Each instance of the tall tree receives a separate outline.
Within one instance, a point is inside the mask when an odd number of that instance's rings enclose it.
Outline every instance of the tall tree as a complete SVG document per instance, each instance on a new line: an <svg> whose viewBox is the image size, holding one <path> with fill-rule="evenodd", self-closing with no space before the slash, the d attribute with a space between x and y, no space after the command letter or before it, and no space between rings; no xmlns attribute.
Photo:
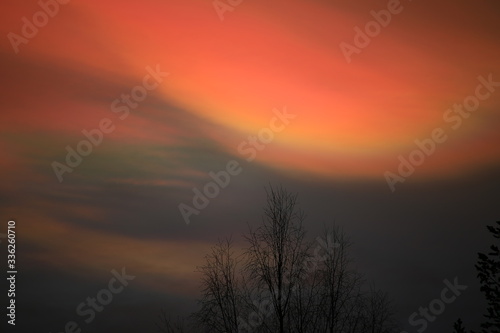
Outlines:
<svg viewBox="0 0 500 333"><path fill-rule="evenodd" d="M492 234L495 239L497 239L496 244L490 245L490 252L486 254L482 253L478 253L478 260L475 266L478 273L477 276L479 278L481 286L480 290L485 296L487 303L487 307L485 316L486 320L481 326L483 333L500 333L500 253L499 249L500 231L500 221L496 221L498 227L492 226L487 226L487 228ZM455 332L461 333L466 331L464 330L461 319L458 319L454 326Z"/></svg>
<svg viewBox="0 0 500 333"><path fill-rule="evenodd" d="M390 302L387 293L372 287L367 297L367 301L365 303L366 308L363 332L376 333L384 333L396 331L396 324L393 318L393 314Z"/></svg>
<svg viewBox="0 0 500 333"><path fill-rule="evenodd" d="M361 303L361 276L352 268L352 260L348 254L348 250L351 244L345 235L344 231L337 226L332 229L325 228L323 235L326 240L326 246L328 250L324 255L320 264L319 272L321 276L320 314L324 323L322 330L332 333L335 332L352 332L360 322L362 312Z"/></svg>
<svg viewBox="0 0 500 333"><path fill-rule="evenodd" d="M287 318L295 290L300 284L302 277L305 273L304 262L307 257L307 245L305 241L305 232L303 226L304 214L297 209L297 196L289 193L282 188L275 189L271 187L267 190L267 205L264 211L263 224L255 230L250 230L246 238L249 244L246 254L247 258L246 268L250 279L255 282L255 287L268 293L274 312L275 323L274 332L282 333L289 329L290 324Z"/></svg>
<svg viewBox="0 0 500 333"><path fill-rule="evenodd" d="M486 322L482 323L481 326L485 332L494 333L500 333L500 254L498 244L500 237L500 221L497 222L498 227L491 226L487 226L488 230L492 233L493 237L497 239L496 244L490 245L490 252L486 254L482 253L478 253L478 261L475 266L478 272L478 277L481 284L481 290L485 295L487 302L487 307Z"/></svg>
<svg viewBox="0 0 500 333"><path fill-rule="evenodd" d="M198 269L202 274L203 297L200 301L201 309L192 316L205 332L219 332L314 333L318 332L353 333L383 333L392 332L387 324L391 316L385 294L377 293L368 294L361 293L362 277L355 271L348 254L349 242L341 228L325 229L323 237L318 237L315 243L307 240L303 224L305 215L298 209L297 196L281 188L270 187L266 190L267 200L261 225L256 228L250 228L244 238L248 244L241 257L236 257L230 240L220 241L205 258L206 264Z"/></svg>
<svg viewBox="0 0 500 333"><path fill-rule="evenodd" d="M195 320L202 326L210 329L210 332L218 332L222 333L231 332L238 332L239 328L238 318L241 299L239 282L236 276L238 261L233 252L232 247L232 243L230 239L221 240L212 248L212 252L205 257L206 263L198 269L202 274L202 280L203 296L200 302L201 309L194 316Z"/></svg>

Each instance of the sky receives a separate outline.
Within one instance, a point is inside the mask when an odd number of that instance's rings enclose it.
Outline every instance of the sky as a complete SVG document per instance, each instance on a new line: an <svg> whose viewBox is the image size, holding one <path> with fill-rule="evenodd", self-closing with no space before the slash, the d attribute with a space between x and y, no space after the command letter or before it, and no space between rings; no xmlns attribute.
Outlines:
<svg viewBox="0 0 500 333"><path fill-rule="evenodd" d="M407 317L440 296L447 279L469 287L428 326L425 332L445 332L459 316L471 328L478 328L485 306L474 269L477 253L492 244L485 227L499 220L500 150L500 7L497 2L407 0L397 1L212 1L208 0L80 1L4 1L1 5L0 79L2 90L0 118L0 233L7 234L8 220L16 222L16 326L8 325L9 333L31 329L61 333L69 321L75 321L84 332L152 332L161 307L174 315L192 312L200 293L198 267L218 237L241 234L261 221L266 185L281 185L299 196L300 207L307 213L306 227L313 239L325 223L341 225L353 241L352 255L360 272L390 295L403 330L417 332ZM76 311L80 304L109 286L123 269L133 277L89 323ZM2 269L6 273L7 240L1 237Z"/></svg>

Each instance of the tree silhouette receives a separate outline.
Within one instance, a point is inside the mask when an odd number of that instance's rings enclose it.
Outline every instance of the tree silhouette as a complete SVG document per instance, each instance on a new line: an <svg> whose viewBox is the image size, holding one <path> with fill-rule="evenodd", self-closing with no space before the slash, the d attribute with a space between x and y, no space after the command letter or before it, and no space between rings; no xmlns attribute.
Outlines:
<svg viewBox="0 0 500 333"><path fill-rule="evenodd" d="M159 332L166 333L182 333L187 332L186 326L183 319L182 318L178 318L175 320L171 319L167 314L165 310L162 309L159 316L159 319L155 324Z"/></svg>
<svg viewBox="0 0 500 333"><path fill-rule="evenodd" d="M236 270L238 262L234 257L231 239L227 239L220 241L212 248L212 253L205 257L206 264L198 269L202 274L203 297L200 302L201 308L194 316L197 322L210 327L212 332L238 332L238 310L241 298L239 283L236 276Z"/></svg>
<svg viewBox="0 0 500 333"><path fill-rule="evenodd" d="M484 294L486 298L488 306L487 307L486 322L482 323L481 326L485 332L494 333L500 333L500 256L499 247L496 245L490 245L490 252L486 254L482 253L478 253L478 262L475 266L478 272L478 277L480 281L481 285L480 289ZM488 230L492 233L494 238L500 239L500 227L487 226ZM497 225L500 226L500 221L497 221Z"/></svg>
<svg viewBox="0 0 500 333"><path fill-rule="evenodd" d="M455 321L454 328L454 332L452 333L466 333L466 331L462 324L462 320L459 318L456 323Z"/></svg>
<svg viewBox="0 0 500 333"><path fill-rule="evenodd" d="M247 258L246 269L249 274L249 279L254 282L254 288L270 295L270 301L273 308L275 321L272 331L282 333L289 330L291 324L287 317L291 309L295 291L300 288L300 283L306 272L303 264L307 257L307 245L305 241L305 232L303 226L303 213L297 210L297 196L289 193L282 189L277 189L270 188L267 194L267 206L264 211L263 224L255 230L251 230L245 238L250 245L246 253Z"/></svg>
<svg viewBox="0 0 500 333"><path fill-rule="evenodd" d="M397 326L395 322L387 293L380 290L375 290L372 286L372 289L368 296L367 305L367 310L364 319L364 325L363 332L376 333L383 333L392 332L397 330Z"/></svg>
<svg viewBox="0 0 500 333"><path fill-rule="evenodd" d="M490 246L490 252L486 254L482 253L478 253L478 260L475 267L478 272L477 277L479 278L481 286L480 291L484 294L487 301L487 312L485 316L486 320L482 325L481 323L482 333L500 333L500 253L498 245L494 244ZM487 228L492 234L495 239L500 239L500 221L496 221L498 227L491 226L487 226ZM455 332L466 332L462 325L462 322L459 318L458 321L454 324Z"/></svg>
<svg viewBox="0 0 500 333"><path fill-rule="evenodd" d="M230 239L219 241L205 257L205 264L197 269L201 274L202 297L199 301L199 309L190 317L201 332L240 333L280 333L287 332L308 333L312 332L359 333L388 333L397 332L392 315L388 298L384 292L373 290L363 292L363 278L355 271L348 253L350 244L343 230L337 227L325 228L322 236L313 241L307 239L304 227L304 213L298 208L297 195L280 188L271 187L266 190L267 200L261 225L251 228L243 238L248 246L237 254ZM171 322L164 320L165 324L172 326Z"/></svg>
<svg viewBox="0 0 500 333"><path fill-rule="evenodd" d="M322 331L329 332L356 331L356 327L362 328L362 320L366 310L364 306L361 291L362 283L362 279L361 275L351 268L352 261L347 252L351 244L345 235L342 229L336 227L332 229L325 229L323 235L327 241L327 248L331 250L327 251L319 265L318 273L320 274L321 288L319 312L320 319L323 323Z"/></svg>

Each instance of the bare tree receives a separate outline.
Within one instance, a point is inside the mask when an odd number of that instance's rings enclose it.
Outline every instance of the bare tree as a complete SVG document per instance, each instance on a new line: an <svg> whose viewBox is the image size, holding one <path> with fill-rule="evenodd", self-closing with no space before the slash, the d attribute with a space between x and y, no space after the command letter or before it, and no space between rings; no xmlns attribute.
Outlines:
<svg viewBox="0 0 500 333"><path fill-rule="evenodd" d="M366 307L365 319L364 323L365 325L364 332L375 333L384 333L395 332L396 326L395 322L393 319L393 314L390 302L387 294L380 290L376 290L373 286L370 292L367 296L365 305Z"/></svg>
<svg viewBox="0 0 500 333"><path fill-rule="evenodd" d="M178 317L177 320L174 320L169 317L164 309L162 309L160 314L159 317L159 321L155 323L156 326L159 332L166 333L182 333L187 332L184 321L182 318Z"/></svg>
<svg viewBox="0 0 500 333"><path fill-rule="evenodd" d="M201 326L204 326L212 332L218 332L222 333L231 332L238 332L238 320L239 310L241 302L240 297L240 286L236 275L238 262L234 255L232 248L232 243L230 239L226 239L218 242L212 249L212 253L205 257L206 264L198 268L202 275L202 280L203 296L200 302L201 308L193 317Z"/></svg>
<svg viewBox="0 0 500 333"><path fill-rule="evenodd" d="M263 224L255 230L250 230L246 239L249 243L249 247L246 253L247 257L246 270L251 280L255 282L255 288L268 292L274 312L272 317L276 319L271 331L281 333L289 329L291 323L287 320L295 290L300 287L301 278L306 273L303 264L307 256L305 234L302 223L304 216L297 208L297 196L287 192L282 188L275 189L270 187L267 192L267 205L264 211Z"/></svg>
<svg viewBox="0 0 500 333"><path fill-rule="evenodd" d="M340 227L325 228L322 237L318 237L315 243L307 240L303 224L305 216L298 208L296 195L279 188L270 187L267 191L267 201L261 225L255 229L249 228L249 232L244 237L248 244L241 260L235 256L230 239L219 241L205 258L206 264L198 268L202 275L203 296L200 302L200 309L192 317L204 332L235 333L279 332L302 333L318 332L333 333L392 333L390 325L392 316L389 310L387 296L381 292L362 293L363 280L354 268L348 251L351 244Z"/></svg>
<svg viewBox="0 0 500 333"><path fill-rule="evenodd" d="M328 247L332 251L327 251L321 263L319 271L321 275L321 300L320 313L323 323L322 331L333 333L334 332L356 332L359 325L362 305L361 292L362 279L352 266L352 261L348 254L348 250L351 245L344 232L341 228L334 226L332 229L325 228L324 234Z"/></svg>
<svg viewBox="0 0 500 333"><path fill-rule="evenodd" d="M292 331L300 333L311 332L316 332L319 330L320 324L321 288L322 283L320 274L318 274L317 258L309 255L304 262L305 274L302 274L301 280L296 285L293 291L290 305L289 316L289 320L292 326Z"/></svg>

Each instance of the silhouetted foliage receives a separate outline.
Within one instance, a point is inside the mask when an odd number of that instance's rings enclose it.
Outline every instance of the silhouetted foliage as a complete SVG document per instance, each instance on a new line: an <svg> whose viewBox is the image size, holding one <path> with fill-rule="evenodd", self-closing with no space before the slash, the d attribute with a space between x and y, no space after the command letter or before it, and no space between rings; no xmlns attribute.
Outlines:
<svg viewBox="0 0 500 333"><path fill-rule="evenodd" d="M486 332L493 333L500 333L500 254L498 245L490 245L490 252L486 254L482 253L478 253L478 262L475 266L478 272L478 277L481 284L481 290L486 298L488 306L487 307L486 322L482 323L481 326ZM500 221L496 221L499 227L487 226L488 230L492 233L494 238L500 241Z"/></svg>
<svg viewBox="0 0 500 333"><path fill-rule="evenodd" d="M465 329L462 324L462 320L459 318L456 323L455 321L454 328L454 332L452 333L466 333Z"/></svg>
<svg viewBox="0 0 500 333"><path fill-rule="evenodd" d="M478 260L475 267L478 272L477 277L479 278L481 286L480 290L485 296L487 303L487 312L485 315L486 321L481 324L482 333L500 333L500 254L497 240L497 245L494 244L490 246L490 252L486 254L482 253L478 253ZM499 227L487 226L487 228L492 234L495 239L500 239L500 221L496 222ZM465 330L462 326L462 322L460 319L454 324L455 332L465 332Z"/></svg>

